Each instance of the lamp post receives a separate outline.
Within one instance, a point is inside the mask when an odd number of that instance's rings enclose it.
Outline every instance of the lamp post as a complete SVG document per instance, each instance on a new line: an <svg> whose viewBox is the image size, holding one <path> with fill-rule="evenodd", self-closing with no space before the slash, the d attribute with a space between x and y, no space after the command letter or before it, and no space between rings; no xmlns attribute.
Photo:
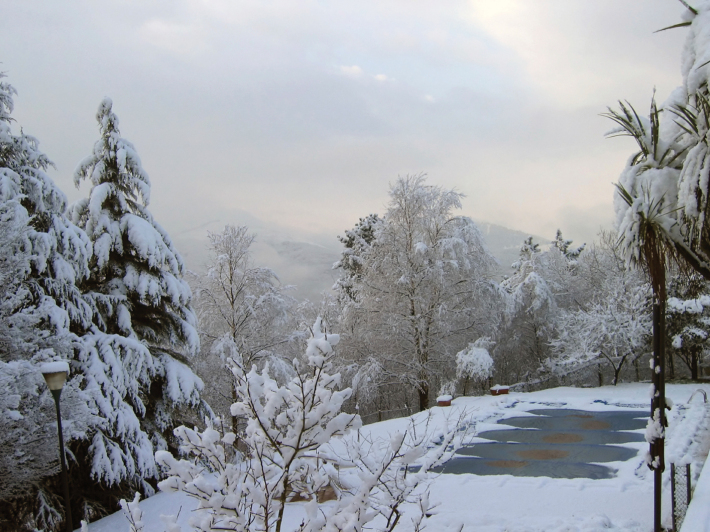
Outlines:
<svg viewBox="0 0 710 532"><path fill-rule="evenodd" d="M69 365L65 362L50 362L42 365L41 371L49 389L54 398L56 409L58 432L60 460L61 464L66 515L66 531L71 532L74 530L72 522L70 503L69 487L67 470L65 460L65 455L62 430L60 407L60 398L61 392L69 371Z"/></svg>

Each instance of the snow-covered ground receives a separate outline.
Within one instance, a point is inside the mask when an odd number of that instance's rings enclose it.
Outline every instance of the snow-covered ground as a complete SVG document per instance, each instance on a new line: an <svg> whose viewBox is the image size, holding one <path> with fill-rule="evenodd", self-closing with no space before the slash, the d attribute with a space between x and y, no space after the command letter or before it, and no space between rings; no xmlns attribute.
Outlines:
<svg viewBox="0 0 710 532"><path fill-rule="evenodd" d="M648 446L644 441L620 445L639 451L631 460L604 464L619 470L614 478L601 480L534 477L455 475L448 474L432 475L430 499L439 504L432 516L425 521L427 531L516 532L651 531L653 522L653 476L643 460ZM649 384L621 384L616 387L588 388L559 388L531 393L511 393L507 396L461 397L454 399L451 407L433 407L429 427L441 427L464 412L473 421L477 432L503 428L497 421L522 415L529 410L545 408L565 408L591 411L638 410L643 413L649 409ZM691 463L694 483L700 474L710 443L710 410L699 393L688 403L690 397L699 387L710 394L710 384L667 385L667 396L675 404L670 413L666 445L667 463ZM159 494L142 502L144 532L162 532L166 529L159 514L179 514L178 523L183 525L183 532L191 530L186 521L197 503L183 494ZM696 493L689 518L705 524L708 516L700 510L710 507L710 471L706 471L702 482ZM128 524L120 511L89 526L90 532L129 532ZM410 425L409 417L365 426L360 432L385 437ZM301 504L293 503L288 506L289 530L295 529L305 514ZM663 516L667 527L671 525L669 475L665 473ZM412 417L421 420L426 414L421 413Z"/></svg>

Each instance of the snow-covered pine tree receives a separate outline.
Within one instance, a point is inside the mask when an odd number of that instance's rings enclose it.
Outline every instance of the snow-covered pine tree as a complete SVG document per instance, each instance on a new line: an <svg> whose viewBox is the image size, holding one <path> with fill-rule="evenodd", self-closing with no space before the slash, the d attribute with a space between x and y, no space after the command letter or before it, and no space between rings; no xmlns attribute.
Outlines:
<svg viewBox="0 0 710 532"><path fill-rule="evenodd" d="M356 284L361 281L364 255L371 247L376 237L376 230L384 221L376 214L371 214L366 217L360 219L353 229L345 231L345 235L338 238L345 248L341 254L341 259L334 264L333 269L342 269L342 274L333 287L343 305L356 300Z"/></svg>
<svg viewBox="0 0 710 532"><path fill-rule="evenodd" d="M91 317L90 308L82 298L75 283L88 276L88 262L91 255L91 246L84 232L71 223L64 214L67 206L66 197L56 185L46 172L52 164L45 154L40 151L38 139L23 133L13 136L10 127L14 88L6 83L0 81L0 165L4 178L3 193L6 197L12 186L17 187L15 191L22 206L31 218L29 222L31 229L29 236L32 244L32 259L30 276L36 281L32 287L34 298L50 297L67 315L63 317L55 316L55 320L69 320L78 327L88 327ZM61 326L68 328L66 321Z"/></svg>
<svg viewBox="0 0 710 532"><path fill-rule="evenodd" d="M49 424L55 420L53 401L36 366L38 362L54 359L72 359L77 343L76 334L91 324L91 308L84 300L75 283L87 276L91 245L84 232L69 221L65 215L66 199L46 172L52 163L39 149L37 139L23 133L15 134L11 130L14 88L3 80L0 73L0 451L0 528L13 531L19 527L53 528L61 522L64 502L51 495L51 485L58 470L55 433ZM84 439L100 420L94 416L93 396L83 388L83 378L76 363L71 360L72 373L63 393L64 434L67 443Z"/></svg>
<svg viewBox="0 0 710 532"><path fill-rule="evenodd" d="M552 246L560 251L561 254L571 262L577 260L585 248L587 243L577 247L572 247L572 240L564 239L561 230L558 228L555 239L551 242Z"/></svg>
<svg viewBox="0 0 710 532"><path fill-rule="evenodd" d="M533 242L533 237L528 237L521 246L519 259L512 265L513 274L500 285L508 293L504 326L499 329L496 341L496 367L499 380L510 383L530 379L540 368L549 355L549 343L554 327L554 316L557 310L555 296L549 282L550 278L547 267L548 251L540 251L539 244Z"/></svg>
<svg viewBox="0 0 710 532"><path fill-rule="evenodd" d="M80 285L93 309L94 324L84 337L78 361L90 387L99 390L97 404L106 424L94 434L89 452L93 461L92 476L109 485L130 481L150 493L150 487L141 481L156 475L154 450L166 448L175 408L199 406L203 384L188 365L188 358L197 352L199 345L189 286L183 279L184 265L165 230L156 223L147 208L150 195L149 179L132 144L119 136L117 116L113 113L111 99L103 99L96 115L101 135L90 156L83 160L75 171L74 180L77 187L84 178L91 182L89 197L74 204L72 212L74 222L85 230L93 245L94 254L90 264L90 276Z"/></svg>

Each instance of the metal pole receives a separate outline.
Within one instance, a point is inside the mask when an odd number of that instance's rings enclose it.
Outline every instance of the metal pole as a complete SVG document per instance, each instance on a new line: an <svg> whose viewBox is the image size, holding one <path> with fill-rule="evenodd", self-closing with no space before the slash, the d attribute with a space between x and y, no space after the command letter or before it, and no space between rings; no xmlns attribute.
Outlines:
<svg viewBox="0 0 710 532"><path fill-rule="evenodd" d="M65 453L63 441L60 407L60 401L61 389L57 390L51 390L55 402L56 408L60 457L61 464L64 495L66 519L66 532L73 532L74 528L72 522L69 487L67 469L65 461Z"/></svg>
<svg viewBox="0 0 710 532"><path fill-rule="evenodd" d="M671 475L672 497L672 512L673 528L673 532L678 532L677 517L676 494L676 466L672 462L671 467Z"/></svg>

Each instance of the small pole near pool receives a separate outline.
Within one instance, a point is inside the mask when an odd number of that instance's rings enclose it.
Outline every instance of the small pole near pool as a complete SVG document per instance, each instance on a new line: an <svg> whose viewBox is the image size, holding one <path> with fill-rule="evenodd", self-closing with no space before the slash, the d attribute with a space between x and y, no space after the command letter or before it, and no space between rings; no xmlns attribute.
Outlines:
<svg viewBox="0 0 710 532"><path fill-rule="evenodd" d="M60 406L60 396L70 368L66 362L50 362L42 365L41 371L49 389L53 396L55 403L58 429L59 451L61 465L65 505L66 525L67 532L72 532L74 529L72 522L69 487L62 430Z"/></svg>

